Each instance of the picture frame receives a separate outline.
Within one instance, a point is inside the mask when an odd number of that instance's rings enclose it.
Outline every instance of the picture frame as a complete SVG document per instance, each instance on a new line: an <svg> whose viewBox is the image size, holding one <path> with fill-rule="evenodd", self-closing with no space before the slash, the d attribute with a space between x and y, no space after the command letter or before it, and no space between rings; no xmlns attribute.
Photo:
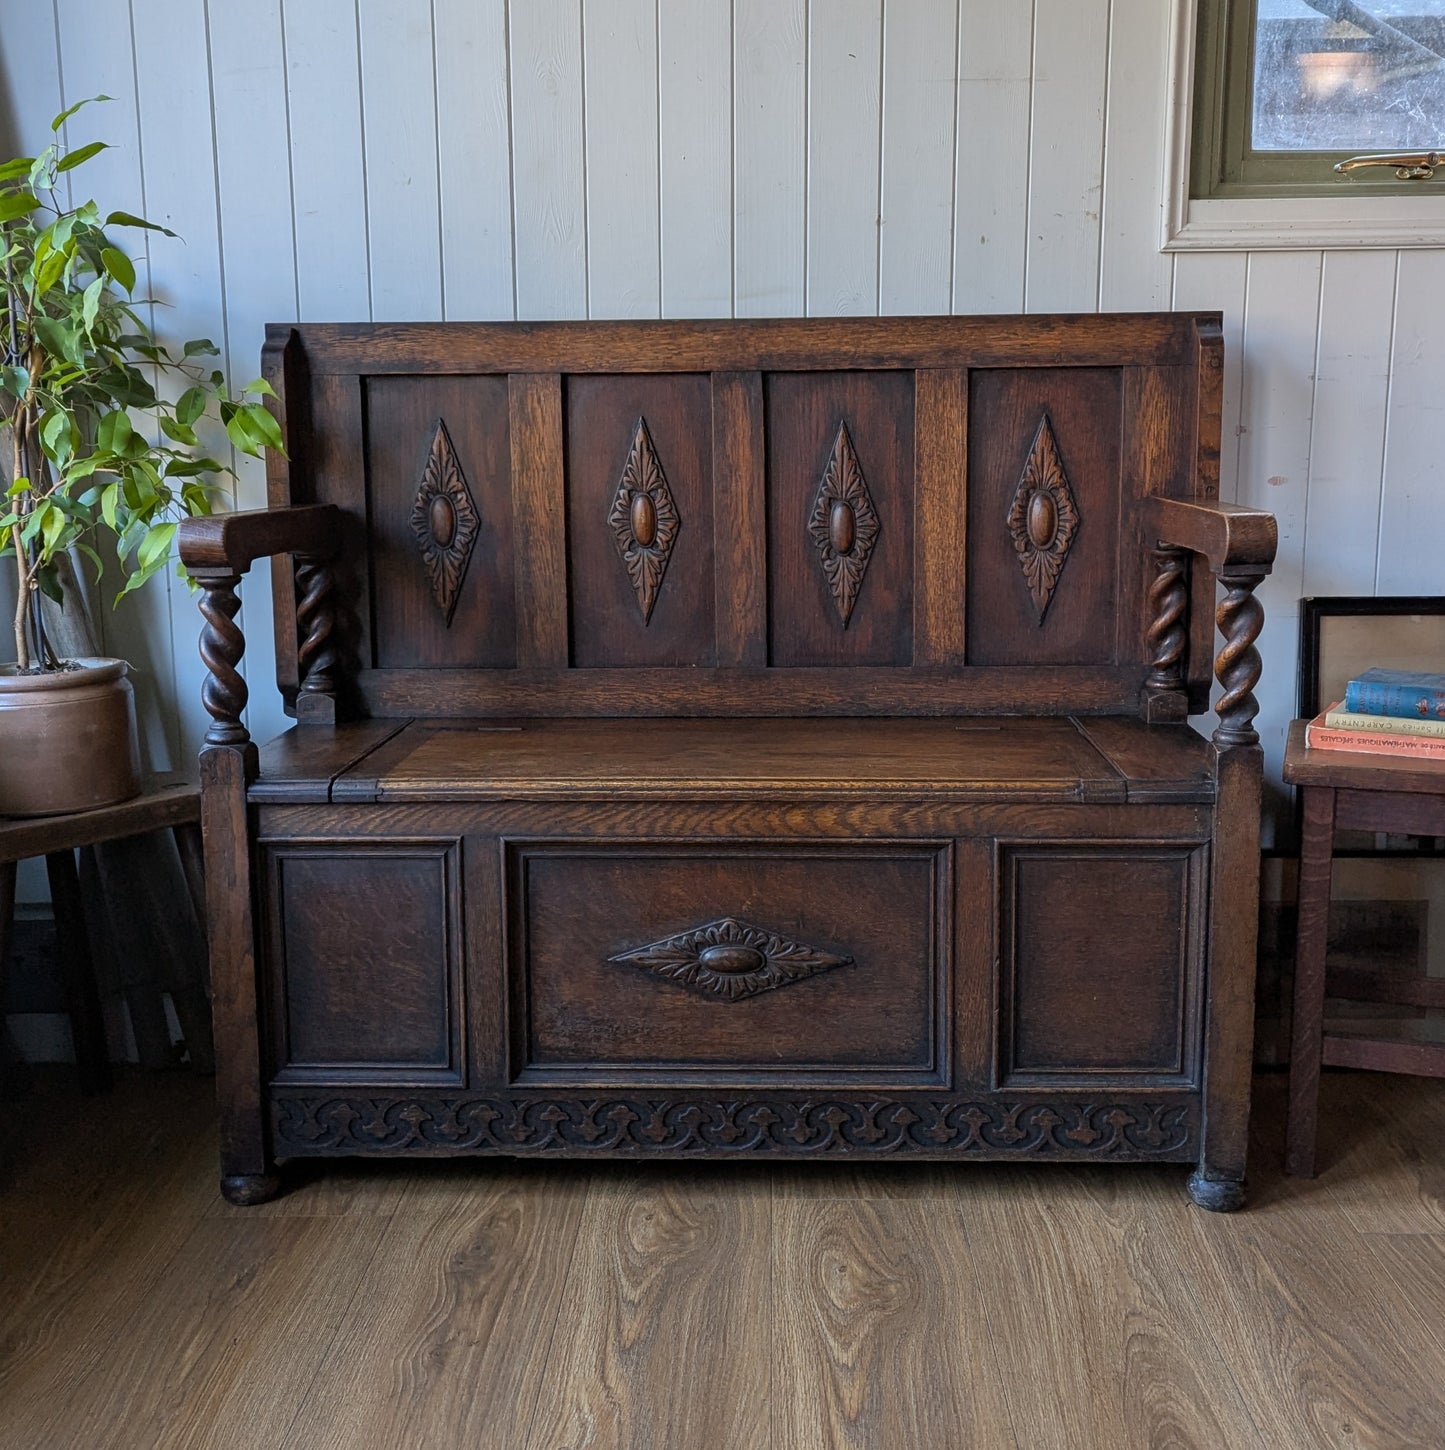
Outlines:
<svg viewBox="0 0 1445 1450"><path fill-rule="evenodd" d="M1310 720L1342 698L1346 681L1369 667L1445 671L1445 595L1441 596L1319 596L1301 599L1298 692L1298 715Z"/></svg>

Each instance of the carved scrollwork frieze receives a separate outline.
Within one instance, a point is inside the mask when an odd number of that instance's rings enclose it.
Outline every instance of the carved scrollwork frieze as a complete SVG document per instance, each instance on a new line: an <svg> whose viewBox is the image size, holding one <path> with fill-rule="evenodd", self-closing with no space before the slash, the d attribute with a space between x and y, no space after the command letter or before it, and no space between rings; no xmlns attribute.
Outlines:
<svg viewBox="0 0 1445 1450"><path fill-rule="evenodd" d="M1037 616L1038 625L1042 626L1080 525L1080 516L1070 483L1064 470L1051 422L1046 413L1040 420L1008 511L1007 525Z"/></svg>
<svg viewBox="0 0 1445 1450"><path fill-rule="evenodd" d="M680 515L644 417L639 417L607 521L639 604L645 625L650 621L680 529Z"/></svg>
<svg viewBox="0 0 1445 1450"><path fill-rule="evenodd" d="M396 1097L283 1096L274 1104L274 1131L279 1156L452 1152L673 1154L705 1156L744 1154L799 1156L855 1155L1106 1158L1178 1160L1194 1151L1198 1141L1198 1108L1191 1102L942 1102L919 1098L729 1098L725 1100L582 1097L572 1098Z"/></svg>

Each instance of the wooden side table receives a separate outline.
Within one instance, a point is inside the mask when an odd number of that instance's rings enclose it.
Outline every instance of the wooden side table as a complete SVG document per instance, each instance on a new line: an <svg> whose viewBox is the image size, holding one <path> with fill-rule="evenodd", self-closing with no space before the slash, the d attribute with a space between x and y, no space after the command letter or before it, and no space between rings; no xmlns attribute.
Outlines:
<svg viewBox="0 0 1445 1450"><path fill-rule="evenodd" d="M81 1090L87 1094L105 1090L111 1079L102 1013L83 910L75 853L78 849L155 830L173 830L190 893L200 920L204 921L204 881L202 871L199 792L196 784L174 777L156 779L141 795L122 803L97 810L43 818L0 818L0 1002L3 991L12 928L17 861L45 856L57 931L58 955L64 996L72 1027Z"/></svg>
<svg viewBox="0 0 1445 1450"><path fill-rule="evenodd" d="M1445 762L1306 749L1306 721L1298 720L1291 725L1284 766L1284 780L1302 789L1302 819L1298 931L1295 973L1285 1172L1300 1176L1314 1176L1319 1082L1322 1064L1445 1077L1445 1045L1378 1036L1325 1033L1323 1023L1327 985L1325 964L1335 830L1346 829L1445 836ZM1422 979L1398 970L1349 974L1329 982L1329 994L1410 1007L1445 1007L1445 979Z"/></svg>

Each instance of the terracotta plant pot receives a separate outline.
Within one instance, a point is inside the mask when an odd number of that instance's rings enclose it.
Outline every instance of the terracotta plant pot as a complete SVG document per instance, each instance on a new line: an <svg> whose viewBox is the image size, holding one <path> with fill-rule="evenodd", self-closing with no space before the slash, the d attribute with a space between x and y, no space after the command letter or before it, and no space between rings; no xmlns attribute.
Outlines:
<svg viewBox="0 0 1445 1450"><path fill-rule="evenodd" d="M0 815L25 816L50 815L97 808L134 797L142 787L133 695L126 662L117 659L83 658L71 662L78 668L35 674L19 674L14 664L0 665Z"/></svg>

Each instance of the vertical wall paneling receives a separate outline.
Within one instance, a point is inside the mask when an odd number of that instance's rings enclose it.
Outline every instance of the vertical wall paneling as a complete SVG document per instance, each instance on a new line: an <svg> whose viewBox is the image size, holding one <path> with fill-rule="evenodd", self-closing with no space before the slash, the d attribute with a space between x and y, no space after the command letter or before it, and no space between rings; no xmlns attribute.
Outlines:
<svg viewBox="0 0 1445 1450"><path fill-rule="evenodd" d="M59 62L54 11L50 3L7 4L4 14L3 38L0 42L0 144L6 158L12 155L34 156L50 140L49 121L62 110Z"/></svg>
<svg viewBox="0 0 1445 1450"><path fill-rule="evenodd" d="M439 187L443 313L448 319L506 320L514 316L513 293L511 170L505 0L434 0L433 54L436 73L436 144Z"/></svg>
<svg viewBox="0 0 1445 1450"><path fill-rule="evenodd" d="M1182 253L1174 256L1173 309L1179 311L1220 311L1223 316L1224 372L1222 393L1220 497L1227 501L1236 501L1240 440L1239 425L1243 375L1243 333L1248 265L1247 254L1236 252L1212 253Z"/></svg>
<svg viewBox="0 0 1445 1450"><path fill-rule="evenodd" d="M101 138L110 145L72 178L73 201L94 197L105 211L120 209L145 213L148 207L136 95L133 43L128 8L97 0L60 0L57 10L60 28L60 60L66 106L86 97L106 94L114 100L86 108L67 123L64 137L73 148ZM118 611L109 607L119 584L113 574L102 587L101 626L106 650L131 662L144 762L155 769L169 769L179 747L175 712L174 645L171 626L170 576L163 573L145 590L129 597ZM137 262L138 294L151 296L148 233L123 231L118 239ZM202 188L202 208L215 206L209 182ZM184 234L192 228L190 213L176 229Z"/></svg>
<svg viewBox="0 0 1445 1450"><path fill-rule="evenodd" d="M730 0L695 0L685 7L666 3L658 6L661 273L662 313L668 317L714 317L732 314L733 121L732 10Z"/></svg>
<svg viewBox="0 0 1445 1450"><path fill-rule="evenodd" d="M371 318L371 289L356 12L353 0L294 0L283 7L287 76L298 309L303 321L357 321Z"/></svg>
<svg viewBox="0 0 1445 1450"><path fill-rule="evenodd" d="M1371 594L1374 590L1397 254L1389 251L1329 252L1323 260L1317 375L1315 379L1301 594Z"/></svg>
<svg viewBox="0 0 1445 1450"><path fill-rule="evenodd" d="M1376 585L1377 594L1445 594L1445 576L1440 539L1442 505L1445 501L1445 471L1442 467L1442 400L1445 396L1445 251L1401 251L1399 259L1397 306L1388 410Z"/></svg>
<svg viewBox="0 0 1445 1450"><path fill-rule="evenodd" d="M956 108L957 10L934 0L883 0L883 71L881 196L878 309L884 315L936 314L949 312L953 246L953 179Z"/></svg>
<svg viewBox="0 0 1445 1450"><path fill-rule="evenodd" d="M879 249L879 156L881 72L881 0L831 0L810 7L808 104L807 281L805 311L811 315L875 315L878 309Z"/></svg>
<svg viewBox="0 0 1445 1450"><path fill-rule="evenodd" d="M375 320L439 320L442 315L436 85L430 5L397 5L391 0L358 0L359 41L372 315Z"/></svg>
<svg viewBox="0 0 1445 1450"><path fill-rule="evenodd" d="M224 284L221 308L224 360L229 377L240 387L259 373L265 323L292 320L298 315L295 241L292 226L291 147L281 0L259 0L243 6L221 4L208 6L215 159ZM280 731L287 721L271 684L275 677L274 640L271 626L269 561L259 561L244 584L242 626L247 631L247 653L243 664L253 687L247 717L252 734L262 740ZM184 631L177 627L177 706L199 700L201 669L193 641L199 632L199 617L188 593L185 601L192 620ZM234 452L236 503L241 508L262 508L266 501L265 470L262 461ZM193 742L186 742L183 759L189 761Z"/></svg>
<svg viewBox="0 0 1445 1450"><path fill-rule="evenodd" d="M801 315L804 311L804 279L806 184L805 76L807 55L805 0L734 0L734 313L739 316Z"/></svg>
<svg viewBox="0 0 1445 1450"><path fill-rule="evenodd" d="M1029 312L1090 311L1097 307L1098 295L1108 38L1108 0L1036 0L1025 308Z"/></svg>
<svg viewBox="0 0 1445 1450"><path fill-rule="evenodd" d="M953 291L951 311L959 314L1017 312L1023 308L1030 164L1030 114L1032 83L1033 17L1031 4L997 5L996 0L958 0L958 87L955 147Z"/></svg>
<svg viewBox="0 0 1445 1450"><path fill-rule="evenodd" d="M1159 250L1162 208L1159 179L1162 174L1167 77L1157 58L1167 52L1170 8L1153 0L1113 0L1109 39L1099 303L1100 310L1152 310L1169 307L1173 259Z"/></svg>
<svg viewBox="0 0 1445 1450"><path fill-rule="evenodd" d="M583 0L583 16L589 294L589 315L596 318L657 317L661 311L658 116L658 45L656 0Z"/></svg>
<svg viewBox="0 0 1445 1450"><path fill-rule="evenodd" d="M509 6L516 288L518 317L527 320L587 317L587 230L583 138L583 79L579 0L522 0Z"/></svg>
<svg viewBox="0 0 1445 1450"><path fill-rule="evenodd" d="M223 285L205 8L184 0L156 0L134 10L135 72L147 218L178 232L179 240L147 232L144 247L150 262L153 294L162 305L154 310L154 327L161 341L177 353L188 339L206 337L223 349L226 329L217 308ZM174 697L175 711L163 710L167 723L178 727L170 755L175 765L191 761L209 722L195 689L178 689L177 665L197 640L199 615L187 588L173 579L165 591L147 587L148 603L167 603L173 654L154 663L167 698ZM197 430L211 455L225 457L229 450L220 420L208 419ZM188 381L161 376L160 392L177 397ZM257 369L235 377L241 386L255 376ZM218 364L204 355L197 360L209 370Z"/></svg>

